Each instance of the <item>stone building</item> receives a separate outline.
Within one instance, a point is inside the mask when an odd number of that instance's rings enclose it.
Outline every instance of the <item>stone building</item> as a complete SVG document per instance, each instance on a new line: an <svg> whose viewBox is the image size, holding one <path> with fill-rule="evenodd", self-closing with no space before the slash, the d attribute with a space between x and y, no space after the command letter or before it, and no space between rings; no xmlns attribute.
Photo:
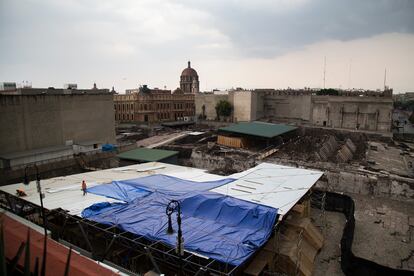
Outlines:
<svg viewBox="0 0 414 276"><path fill-rule="evenodd" d="M115 126L113 106L113 96L108 89L57 89L51 88L18 88L14 90L0 91L0 167L8 167L59 158L65 155L73 155L76 145L83 149L88 148L98 150L103 143L115 143Z"/></svg>
<svg viewBox="0 0 414 276"><path fill-rule="evenodd" d="M179 88L171 93L171 90L150 89L145 85L138 89L130 89L127 94L118 94L114 95L115 115L115 120L119 122L158 122L167 121L192 120L195 114L194 101L194 94L186 94Z"/></svg>
<svg viewBox="0 0 414 276"><path fill-rule="evenodd" d="M322 90L293 90L258 89L250 91L229 91L227 95L202 94L196 95L196 117L203 113L203 105L206 119L214 120L216 116L213 111L218 101L225 99L231 103L233 107L233 121L251 121L260 119L277 122L284 122L327 127L370 131L379 132L391 132L391 126L393 105L392 90L386 90L381 92L373 91L337 91L336 95L324 94Z"/></svg>
<svg viewBox="0 0 414 276"><path fill-rule="evenodd" d="M173 91L169 90L155 88L150 90L146 85L139 88L126 90L126 94L118 94L114 95L115 113L115 120L119 122L155 122L189 120L193 120L195 113L194 95L199 93L199 78L197 73L192 67L189 60L188 67L183 70L180 79L180 87Z"/></svg>
<svg viewBox="0 0 414 276"><path fill-rule="evenodd" d="M181 90L185 93L190 93L195 94L199 92L199 78L197 72L192 68L191 67L190 61L188 61L188 67L183 70L180 79L180 86Z"/></svg>

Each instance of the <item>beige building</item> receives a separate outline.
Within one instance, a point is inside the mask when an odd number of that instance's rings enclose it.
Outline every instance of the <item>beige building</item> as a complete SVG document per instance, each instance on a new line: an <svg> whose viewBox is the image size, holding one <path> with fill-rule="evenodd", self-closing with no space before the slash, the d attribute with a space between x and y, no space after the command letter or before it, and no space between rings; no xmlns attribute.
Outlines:
<svg viewBox="0 0 414 276"><path fill-rule="evenodd" d="M390 132L391 128L391 118L393 107L392 90L386 90L382 92L370 91L338 91L338 95L324 95L320 90L287 90L259 89L251 91L230 91L225 95L203 94L196 95L196 117L203 113L203 105L207 121L216 119L215 106L220 100L227 100L232 104L233 110L232 121L252 121L261 119L279 122L287 122L337 128L352 129L383 132Z"/></svg>

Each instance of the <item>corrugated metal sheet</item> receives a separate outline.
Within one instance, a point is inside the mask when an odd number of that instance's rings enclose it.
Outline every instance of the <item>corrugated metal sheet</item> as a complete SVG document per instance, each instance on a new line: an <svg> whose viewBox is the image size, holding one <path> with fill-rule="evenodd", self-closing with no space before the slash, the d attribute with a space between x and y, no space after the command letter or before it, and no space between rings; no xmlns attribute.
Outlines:
<svg viewBox="0 0 414 276"><path fill-rule="evenodd" d="M214 189L212 191L245 200L276 208L278 208L281 216L285 215L307 192L317 181L323 174L323 172L285 166L267 163L262 163L257 166L246 171L228 176L229 177L238 179L238 180Z"/></svg>
<svg viewBox="0 0 414 276"><path fill-rule="evenodd" d="M174 151L148 148L138 148L133 150L132 150L116 155L121 159L137 161L154 162L160 161L178 154L179 153L178 151Z"/></svg>
<svg viewBox="0 0 414 276"><path fill-rule="evenodd" d="M220 131L241 134L249 135L267 138L272 138L297 129L296 127L288 125L280 124L275 124L256 121L258 122L244 122L236 124L231 125L227 127L223 127L218 130Z"/></svg>

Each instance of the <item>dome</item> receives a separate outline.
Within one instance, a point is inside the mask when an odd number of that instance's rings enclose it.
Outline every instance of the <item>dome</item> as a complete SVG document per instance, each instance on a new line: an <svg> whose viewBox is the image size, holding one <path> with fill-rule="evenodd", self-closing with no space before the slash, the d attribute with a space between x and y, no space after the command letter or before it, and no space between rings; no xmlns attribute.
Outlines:
<svg viewBox="0 0 414 276"><path fill-rule="evenodd" d="M174 90L173 93L174 94L184 94L184 92L179 88L178 88Z"/></svg>
<svg viewBox="0 0 414 276"><path fill-rule="evenodd" d="M182 77L185 76L198 77L198 75L196 71L192 68L191 68L190 64L190 60L188 63L188 67L183 70L181 75Z"/></svg>

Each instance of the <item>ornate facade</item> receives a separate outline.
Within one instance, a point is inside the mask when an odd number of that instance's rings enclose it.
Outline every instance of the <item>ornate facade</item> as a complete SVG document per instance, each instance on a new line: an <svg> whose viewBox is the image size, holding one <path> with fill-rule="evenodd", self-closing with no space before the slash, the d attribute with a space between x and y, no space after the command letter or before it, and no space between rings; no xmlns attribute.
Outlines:
<svg viewBox="0 0 414 276"><path fill-rule="evenodd" d="M119 122L150 122L175 121L192 119L195 114L194 95L192 94L184 94L181 89L177 89L171 94L171 90L151 89L144 86L137 90L129 90L129 94L120 94L114 95L115 115L115 120Z"/></svg>

